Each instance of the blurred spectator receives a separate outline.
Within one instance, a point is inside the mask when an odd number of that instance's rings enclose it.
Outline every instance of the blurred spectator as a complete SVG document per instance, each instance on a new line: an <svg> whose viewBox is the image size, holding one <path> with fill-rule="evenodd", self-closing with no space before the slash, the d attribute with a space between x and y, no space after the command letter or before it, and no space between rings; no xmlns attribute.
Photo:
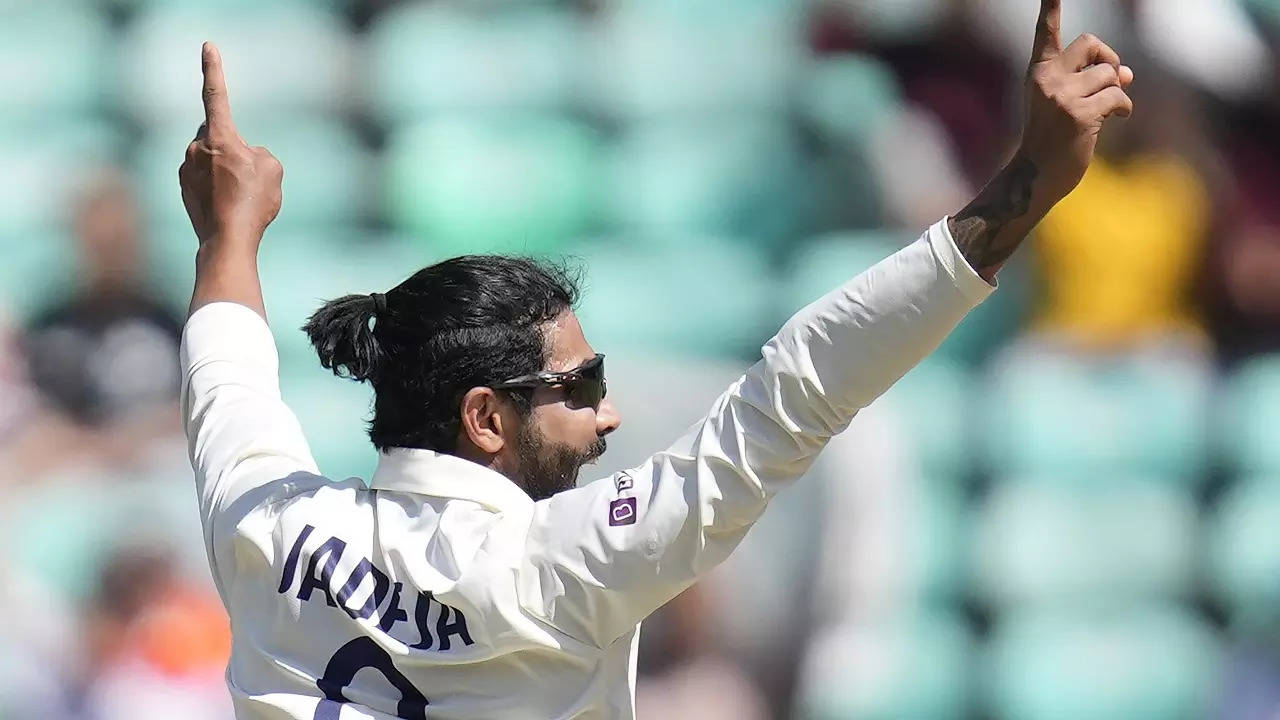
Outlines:
<svg viewBox="0 0 1280 720"><path fill-rule="evenodd" d="M1154 77L1144 77L1145 87L1136 93L1135 101L1143 103L1143 111L1100 139L1100 152L1079 187L1041 222L1035 244L1041 276L1041 300L1032 329L1040 336L1073 351L1126 351L1167 342L1204 350L1205 344L1196 285L1215 217L1215 203L1206 174L1191 144L1201 132L1180 108L1185 97Z"/></svg>
<svg viewBox="0 0 1280 720"><path fill-rule="evenodd" d="M1229 364L1254 354L1280 351L1280 283L1275 282L1280 275L1280 204L1277 200L1280 176L1280 109L1273 98L1269 104L1258 103L1228 110L1229 125L1221 129L1235 191L1230 213L1231 227L1215 241L1207 268L1209 277L1211 329L1223 360Z"/></svg>
<svg viewBox="0 0 1280 720"><path fill-rule="evenodd" d="M231 704L222 678L230 651L230 630L219 601L206 590L190 586L176 575L166 554L149 550L127 549L119 551L103 568L97 592L86 609L85 686L83 716L89 720L144 720L179 717L195 720L231 719Z"/></svg>
<svg viewBox="0 0 1280 720"><path fill-rule="evenodd" d="M179 384L177 354L181 325L170 309L155 298L146 283L145 256L139 213L130 187L120 175L110 172L91 181L74 209L74 226L78 240L79 284L72 296L38 314L27 326L23 346L29 376L44 404L24 413L22 429L1 452L0 475L11 480L43 475L60 466L100 467L127 466L141 458L157 439L173 437L177 431L176 398Z"/></svg>
<svg viewBox="0 0 1280 720"><path fill-rule="evenodd" d="M139 213L131 189L120 176L108 175L91 184L76 208L75 219L81 274L79 287L72 297L38 315L28 328L28 350L34 383L50 402L80 425L101 426L174 402L178 390L177 345L181 330L179 319L152 295L146 283L144 249Z"/></svg>

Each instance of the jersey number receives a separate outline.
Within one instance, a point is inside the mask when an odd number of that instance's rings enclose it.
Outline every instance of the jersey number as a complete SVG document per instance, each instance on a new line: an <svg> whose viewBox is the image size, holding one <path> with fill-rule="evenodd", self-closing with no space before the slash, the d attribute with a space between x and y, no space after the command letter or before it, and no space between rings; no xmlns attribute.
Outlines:
<svg viewBox="0 0 1280 720"><path fill-rule="evenodd" d="M358 671L367 668L377 669L402 695L397 707L397 717L407 720L426 720L427 699L408 679L395 668L391 655L368 637L359 637L342 646L330 659L323 675L316 683L327 699L320 701L312 720L339 720L341 704L350 702L341 691L352 682Z"/></svg>

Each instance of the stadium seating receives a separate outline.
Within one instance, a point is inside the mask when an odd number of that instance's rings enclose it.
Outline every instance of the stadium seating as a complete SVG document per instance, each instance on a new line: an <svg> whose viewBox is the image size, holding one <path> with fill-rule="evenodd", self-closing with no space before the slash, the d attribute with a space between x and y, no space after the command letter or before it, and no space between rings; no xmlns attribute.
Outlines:
<svg viewBox="0 0 1280 720"><path fill-rule="evenodd" d="M927 36L944 25L948 17L949 4L945 0L869 0L845 5L840 7L848 16L848 21L854 22L872 37L881 42L908 41Z"/></svg>
<svg viewBox="0 0 1280 720"><path fill-rule="evenodd" d="M902 107L901 88L891 68L881 61L867 55L843 54L827 56L810 61L800 88L799 109L803 118L823 135L839 142L857 147L867 143L876 127L881 123L891 120Z"/></svg>
<svg viewBox="0 0 1280 720"><path fill-rule="evenodd" d="M55 118L39 122L0 119L0 164L7 180L0 201L0 304L22 320L75 284L77 251L72 236L70 209L88 181L92 181L100 170L114 162L124 139L114 127L98 121Z"/></svg>
<svg viewBox="0 0 1280 720"><path fill-rule="evenodd" d="M965 718L970 695L974 643L962 619L940 611L883 618L830 628L816 634L802 666L795 716L808 720L881 720Z"/></svg>
<svg viewBox="0 0 1280 720"><path fill-rule="evenodd" d="M1190 591L1194 572L1197 529L1196 509L1192 495L1178 486L1157 482L1127 481L1122 477L1110 476L1097 487L1079 488L1056 483L1014 481L997 483L978 511L973 540L973 589L977 596L1000 606L1073 606L1088 602L1109 605L1137 600L1183 597Z"/></svg>
<svg viewBox="0 0 1280 720"><path fill-rule="evenodd" d="M793 242L799 194L804 183L796 139L780 118L766 115L748 119L712 119L696 121L635 123L623 135L610 154L608 195L605 199L609 219L620 232L643 235L657 242L676 242L691 233L725 234L752 239L764 245Z"/></svg>
<svg viewBox="0 0 1280 720"><path fill-rule="evenodd" d="M117 128L96 119L58 116L5 121L0 113L0 166L8 179L0 196L0 237L7 235L18 237L27 232L68 229L68 211L87 180L100 170L118 160L124 140Z"/></svg>
<svg viewBox="0 0 1280 720"><path fill-rule="evenodd" d="M386 147L384 188L389 216L396 228L421 240L433 253L444 256L487 251L505 251L532 254L552 252L589 227L595 211L599 167L596 137L584 126L559 117L520 117L503 115L466 120L456 117L430 119L395 130Z"/></svg>
<svg viewBox="0 0 1280 720"><path fill-rule="evenodd" d="M774 286L761 252L748 242L694 236L656 243L622 239L579 246L575 253L587 271L584 296L577 313L594 346L601 352L685 354L737 357L754 360L759 357L759 347L776 329L770 321Z"/></svg>
<svg viewBox="0 0 1280 720"><path fill-rule="evenodd" d="M810 239L798 247L789 257L789 273L783 283L781 299L788 314L802 308L902 248L913 239L907 231L868 230L835 232Z"/></svg>
<svg viewBox="0 0 1280 720"><path fill-rule="evenodd" d="M371 235L352 228L318 232L270 232L260 252L260 269L270 321L281 356L282 372L317 367L318 362L309 341L299 328L324 301L345 295L387 291L436 258L424 253L421 247L397 237Z"/></svg>
<svg viewBox="0 0 1280 720"><path fill-rule="evenodd" d="M111 56L114 45L107 19L93 8L67 4L29 2L12 9L0 8L0 85L4 88L5 100L0 105L0 123L7 116L16 116L45 121L67 115L82 115L97 112L114 92L114 75L97 72L103 58Z"/></svg>
<svg viewBox="0 0 1280 720"><path fill-rule="evenodd" d="M1208 717L1220 661L1219 646L1204 622L1181 610L1159 605L1097 612L1081 608L1062 613L1017 612L1000 619L987 650L983 682L990 716L1012 720L1122 720Z"/></svg>
<svg viewBox="0 0 1280 720"><path fill-rule="evenodd" d="M284 208L263 242L260 264L285 399L298 416L323 473L369 479L377 459L365 432L372 390L324 371L300 326L328 298L389 289L426 264L459 253L499 251L563 258L586 274L578 312L591 345L609 356L610 395L625 419L600 464L583 470L584 481L637 464L700 418L786 317L915 239L918 218L974 178L960 177L993 156L991 121L967 93L939 92L947 82L1027 53L1036 4L1027 0L974 0L963 9L977 42L973 68L923 68L915 58L951 53L946 0L376 0L0 0L0 317L19 326L75 283L77 252L68 209L99 166L125 166L137 179L154 284L175 309L190 297L196 247L175 174L200 118L198 45L209 38L222 46L236 122L248 143L267 146L285 165ZM1280 615L1280 355L1252 359L1214 386L1211 369L1154 354L1123 359L1060 354L1033 335L1005 349L1034 303L1025 249L1001 274L1001 290L835 440L806 477L779 495L739 548L702 586L714 600L709 637L733 661L774 672L806 641L794 714L808 719L1179 720L1209 716L1218 677L1239 670L1222 662L1219 631L1245 643L1266 640ZM20 583L37 588L50 632L76 633L103 562L118 543L173 548L186 575L209 577L181 436L173 436L166 465L113 473L80 467L33 479L0 503L0 609ZM1175 38L1201 28L1191 13L1173 14L1175 35L1151 35L1165 2L1140 3L1137 37L1190 79L1227 73L1211 92L1245 91L1257 81L1258 38L1280 29L1280 0L1180 2L1250 42L1228 47L1250 63L1197 64L1214 43L1178 57ZM25 669L65 682L0 625L0 718L20 717L40 691ZM1123 12L1114 0L1082 0L1064 14L1065 34L1119 35ZM78 678L67 694L90 707ZM37 699L31 717L55 717Z"/></svg>
<svg viewBox="0 0 1280 720"><path fill-rule="evenodd" d="M334 376L313 359L311 368L303 369L295 363L288 374L282 374L281 383L282 396L298 417L317 464L323 474L336 482L350 477L360 477L368 483L376 466L377 455L366 434L366 421L371 418L373 394L370 386Z"/></svg>
<svg viewBox="0 0 1280 720"><path fill-rule="evenodd" d="M973 528L974 513L966 501L964 489L945 478L922 477L915 481L902 480L904 487L886 509L892 518L903 520L903 526L886 528L894 541L890 557L876 557L876 551L884 552L882 548L866 548L861 560L887 563L890 570L879 580L888 597L893 597L897 606L943 607L965 596L967 560ZM832 481L841 482L838 475Z"/></svg>
<svg viewBox="0 0 1280 720"><path fill-rule="evenodd" d="M1280 473L1280 443L1277 439L1276 428L1280 427L1280 355L1258 357L1237 370L1228 382L1222 396L1223 421L1218 435L1219 445L1225 451L1227 464L1244 473Z"/></svg>
<svg viewBox="0 0 1280 720"><path fill-rule="evenodd" d="M789 100L789 84L803 57L801 16L798 4L773 0L745 3L729 3L718 0L682 2L622 2L609 4L593 27L585 65L592 70L586 91L592 104L611 116L623 118L646 118L735 111L783 109Z"/></svg>
<svg viewBox="0 0 1280 720"><path fill-rule="evenodd" d="M972 393L974 381L970 372L962 365L943 357L935 357L927 360L910 371L884 395L885 399L895 413L902 433L912 441L911 457L922 476L951 484L963 479L972 469L973 459L971 450L973 431L971 424L973 401Z"/></svg>
<svg viewBox="0 0 1280 720"><path fill-rule="evenodd" d="M1280 1L1276 0L1245 0L1245 6L1253 15L1269 25L1273 31L1280 28Z"/></svg>
<svg viewBox="0 0 1280 720"><path fill-rule="evenodd" d="M1073 482L1108 483L1117 473L1165 478L1172 482L1197 483L1206 460L1206 419L1209 391L1205 369L1180 363L1119 360L1091 361L1082 357L1032 350L1012 353L992 373L981 443L990 467L1002 476L1060 477Z"/></svg>
<svg viewBox="0 0 1280 720"><path fill-rule="evenodd" d="M251 3L232 13L186 2L177 4L159 3L147 7L130 25L123 36L120 72L124 85L123 98L129 113L148 124L181 124L194 130L201 120L203 112L196 89L200 87L199 47L205 39L217 42L223 54L233 107L238 120L242 114L289 112L324 112L343 107L351 79L353 52L351 38L338 15L314 4L299 2Z"/></svg>
<svg viewBox="0 0 1280 720"><path fill-rule="evenodd" d="M73 242L66 233L50 231L17 233L0 230L0 288L0 306L16 321L26 320L50 305L75 286L77 269Z"/></svg>
<svg viewBox="0 0 1280 720"><path fill-rule="evenodd" d="M394 7L378 16L368 35L370 103L378 115L394 120L417 119L428 113L450 111L501 112L515 110L552 110L572 104L580 70L579 57L582 30L579 17L563 9L536 4L510 7L474 4L415 3Z"/></svg>
<svg viewBox="0 0 1280 720"><path fill-rule="evenodd" d="M110 474L89 467L63 473L11 494L0 511L1 563L16 568L54 592L55 600L66 603L82 602L89 597L100 568L111 552L123 546L163 547L181 570L202 578L207 560L202 534L191 529L200 527L197 506L182 450L178 449L176 464L131 469L128 473ZM186 478L187 482L174 482L174 478Z"/></svg>
<svg viewBox="0 0 1280 720"><path fill-rule="evenodd" d="M211 9L221 13L237 13L261 9L265 5L297 5L300 0L62 0L69 2L95 2L99 4L118 7L133 12L142 11L157 7L186 7L207 10ZM356 4L360 0L307 0L307 4L335 10L346 9Z"/></svg>
<svg viewBox="0 0 1280 720"><path fill-rule="evenodd" d="M282 208L272 231L327 230L359 223L372 211L371 182L374 178L371 157L349 126L332 119L299 116L238 113L238 129L249 144L267 146L285 167ZM177 178L177 169L195 132L195 126L167 125L149 133L135 155L135 171L143 204L156 232L156 242L177 242L185 252L190 249L191 228L182 201Z"/></svg>
<svg viewBox="0 0 1280 720"><path fill-rule="evenodd" d="M1227 491L1208 520L1204 547L1206 562L1205 572L1211 592L1236 613L1237 619L1248 621L1263 618L1273 618L1280 603L1280 518L1280 483L1275 476L1250 478L1239 482Z"/></svg>

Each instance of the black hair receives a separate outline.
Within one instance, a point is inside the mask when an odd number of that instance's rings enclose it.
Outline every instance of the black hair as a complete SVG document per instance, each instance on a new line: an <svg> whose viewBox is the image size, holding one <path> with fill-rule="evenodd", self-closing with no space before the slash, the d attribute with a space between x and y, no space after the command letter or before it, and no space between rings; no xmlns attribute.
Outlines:
<svg viewBox="0 0 1280 720"><path fill-rule="evenodd" d="M567 268L524 258L493 255L472 255L454 258L423 268L384 295L349 295L324 303L303 326L324 366L338 376L371 383L375 392L374 413L369 425L370 440L380 451L389 447L419 448L454 453L460 428L460 402L469 389L545 369L547 360L545 325L576 304L578 297L577 279ZM514 391L508 394L522 415L530 411L530 394Z"/></svg>

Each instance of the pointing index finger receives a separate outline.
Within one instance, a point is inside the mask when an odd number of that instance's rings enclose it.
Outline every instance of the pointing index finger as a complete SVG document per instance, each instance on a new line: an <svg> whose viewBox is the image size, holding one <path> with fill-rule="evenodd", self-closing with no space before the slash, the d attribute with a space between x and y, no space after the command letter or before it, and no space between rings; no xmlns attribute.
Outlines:
<svg viewBox="0 0 1280 720"><path fill-rule="evenodd" d="M220 53L214 43L206 42L202 48L202 61L203 83L202 95L205 112L205 121L211 138L234 135L235 131L230 108Z"/></svg>
<svg viewBox="0 0 1280 720"><path fill-rule="evenodd" d="M1036 30L1032 56L1032 62L1042 62L1056 57L1061 51L1061 0L1041 0L1041 6Z"/></svg>

